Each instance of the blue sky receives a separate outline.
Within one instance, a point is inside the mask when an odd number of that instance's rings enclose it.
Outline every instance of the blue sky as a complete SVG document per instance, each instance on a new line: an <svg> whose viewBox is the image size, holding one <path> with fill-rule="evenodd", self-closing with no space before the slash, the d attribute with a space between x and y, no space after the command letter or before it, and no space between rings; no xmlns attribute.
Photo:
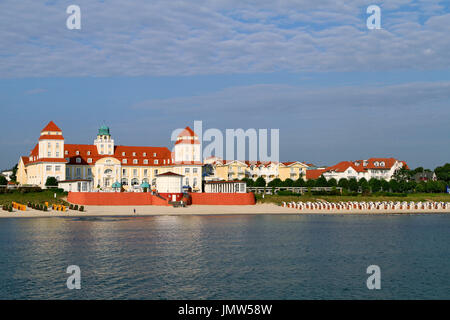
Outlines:
<svg viewBox="0 0 450 320"><path fill-rule="evenodd" d="M186 1L86 1L21 1L5 0L0 3L0 103L3 133L0 137L0 168L12 167L21 155L26 155L36 142L40 131L49 120L54 120L63 130L67 143L92 143L98 128L103 122L109 125L117 143L131 145L170 146L170 134L173 129L193 124L193 120L203 120L204 128L280 128L280 160L300 160L324 165L376 156L392 156L408 162L412 167L421 166L432 168L450 161L450 13L448 1L418 0L367 1L246 0ZM82 30L66 29L66 7L72 4L81 6ZM382 30L368 30L366 9L371 3L381 6Z"/></svg>

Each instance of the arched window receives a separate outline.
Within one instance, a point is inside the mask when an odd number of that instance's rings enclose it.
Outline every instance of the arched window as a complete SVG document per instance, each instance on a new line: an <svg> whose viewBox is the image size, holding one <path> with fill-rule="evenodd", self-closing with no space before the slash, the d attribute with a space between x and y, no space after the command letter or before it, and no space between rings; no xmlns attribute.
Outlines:
<svg viewBox="0 0 450 320"><path fill-rule="evenodd" d="M112 174L112 170L110 169L106 169L104 172L104 174Z"/></svg>
<svg viewBox="0 0 450 320"><path fill-rule="evenodd" d="M155 186L156 184L156 178L152 179L152 186Z"/></svg>
<svg viewBox="0 0 450 320"><path fill-rule="evenodd" d="M189 186L189 178L186 178L185 181L185 185L188 186Z"/></svg>
<svg viewBox="0 0 450 320"><path fill-rule="evenodd" d="M137 178L133 178L135 179L132 179L131 184L132 186L139 185L139 180Z"/></svg>
<svg viewBox="0 0 450 320"><path fill-rule="evenodd" d="M126 178L122 178L121 183L123 186L128 186L128 180Z"/></svg>
<svg viewBox="0 0 450 320"><path fill-rule="evenodd" d="M142 182L143 183L148 183L148 179L146 178L144 178Z"/></svg>

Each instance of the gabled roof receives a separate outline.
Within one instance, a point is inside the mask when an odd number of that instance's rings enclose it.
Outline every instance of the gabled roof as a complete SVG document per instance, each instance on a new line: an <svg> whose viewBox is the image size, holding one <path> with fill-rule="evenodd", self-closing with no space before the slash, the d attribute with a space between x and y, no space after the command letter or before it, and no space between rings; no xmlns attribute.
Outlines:
<svg viewBox="0 0 450 320"><path fill-rule="evenodd" d="M41 132L50 132L48 131L55 132L62 132L62 130L52 121L50 121Z"/></svg>
<svg viewBox="0 0 450 320"><path fill-rule="evenodd" d="M317 179L327 170L325 169L309 169L311 170L306 170L306 173L305 178L308 180L313 179Z"/></svg>
<svg viewBox="0 0 450 320"><path fill-rule="evenodd" d="M182 130L178 136L179 137L197 137L197 135L188 125L186 128Z"/></svg>
<svg viewBox="0 0 450 320"><path fill-rule="evenodd" d="M169 172L158 174L157 173L156 177L163 176L177 176L182 177L185 175L182 175L172 172L169 171Z"/></svg>

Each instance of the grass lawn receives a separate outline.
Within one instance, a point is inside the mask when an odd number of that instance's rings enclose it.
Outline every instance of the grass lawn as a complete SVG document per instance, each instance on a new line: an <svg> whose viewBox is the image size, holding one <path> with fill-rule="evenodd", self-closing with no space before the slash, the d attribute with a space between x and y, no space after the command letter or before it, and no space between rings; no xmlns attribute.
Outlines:
<svg viewBox="0 0 450 320"><path fill-rule="evenodd" d="M0 205L7 204L11 204L13 201L21 204L25 204L25 205L29 202L36 204L44 204L45 202L49 202L49 204L66 204L68 203L64 200L67 195L63 193L56 193L56 198L53 197L55 193L49 190L46 190L41 192L34 192L24 193L16 192L10 193L0 194Z"/></svg>
<svg viewBox="0 0 450 320"><path fill-rule="evenodd" d="M269 195L265 195L264 199L261 198L261 195L257 195L257 203L271 203L280 204L284 201L285 202L297 202L301 201L303 202L320 200L324 200L329 202L350 201L370 201L374 202L379 201L425 201L429 200L434 201L441 201L450 202L450 194L439 193L435 194L429 193L421 193L417 194L409 194L406 196L364 196L360 195L356 196L314 196L310 195L294 196Z"/></svg>

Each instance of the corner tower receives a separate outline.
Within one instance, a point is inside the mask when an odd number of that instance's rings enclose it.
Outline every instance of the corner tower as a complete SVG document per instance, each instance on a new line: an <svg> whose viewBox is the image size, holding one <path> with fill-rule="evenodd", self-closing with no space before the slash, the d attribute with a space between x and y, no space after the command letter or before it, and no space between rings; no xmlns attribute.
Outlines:
<svg viewBox="0 0 450 320"><path fill-rule="evenodd" d="M111 137L110 131L109 127L103 125L99 128L97 136L98 137L94 140L94 144L97 148L98 153L101 155L113 155L114 153L114 141Z"/></svg>

